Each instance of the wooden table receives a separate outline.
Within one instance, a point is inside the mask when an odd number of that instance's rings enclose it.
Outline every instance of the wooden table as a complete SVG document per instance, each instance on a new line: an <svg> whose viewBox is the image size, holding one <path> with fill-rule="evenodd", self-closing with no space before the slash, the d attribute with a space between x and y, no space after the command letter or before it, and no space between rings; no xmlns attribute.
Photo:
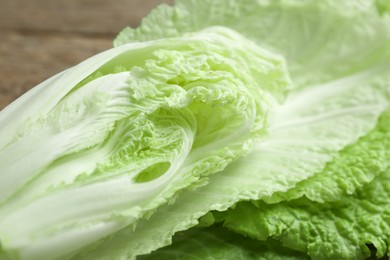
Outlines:
<svg viewBox="0 0 390 260"><path fill-rule="evenodd" d="M173 0L47 0L0 0L0 110L28 90L47 78L95 54L112 46L112 41L117 33L127 26L137 26L140 20L155 6L162 3L172 3Z"/></svg>

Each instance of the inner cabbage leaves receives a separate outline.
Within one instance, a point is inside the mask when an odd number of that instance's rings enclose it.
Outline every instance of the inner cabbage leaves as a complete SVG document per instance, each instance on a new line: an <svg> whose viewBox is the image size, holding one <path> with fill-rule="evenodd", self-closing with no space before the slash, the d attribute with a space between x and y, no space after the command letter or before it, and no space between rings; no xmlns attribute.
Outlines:
<svg viewBox="0 0 390 260"><path fill-rule="evenodd" d="M15 133L7 135L8 129L4 128L0 134L4 136L0 153L1 180L0 185L0 238L2 246L6 251L21 258L32 259L52 258L67 255L120 229L132 224L145 214L171 199L176 192L188 186L201 184L205 176L221 171L234 160L248 153L253 139L266 134L269 111L283 96L290 83L283 58L262 49L232 30L217 27L176 39L168 39L143 44L131 44L108 51L105 56L114 56L108 59L97 56L63 73L81 75L80 81L49 108L45 107L45 100L51 102L50 92L28 93L20 100L40 99L42 104L37 113L27 114L26 119L19 123L14 121ZM2 112L0 119L4 121L18 106L17 102ZM91 74L83 74L84 68L101 62ZM54 77L55 83L47 82L53 88L68 87Z"/></svg>

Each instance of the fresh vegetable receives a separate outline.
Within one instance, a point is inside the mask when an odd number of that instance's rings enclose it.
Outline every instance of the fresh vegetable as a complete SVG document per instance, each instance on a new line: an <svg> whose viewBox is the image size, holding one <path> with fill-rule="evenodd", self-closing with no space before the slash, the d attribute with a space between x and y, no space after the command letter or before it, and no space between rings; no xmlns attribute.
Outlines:
<svg viewBox="0 0 390 260"><path fill-rule="evenodd" d="M123 30L115 41L115 47L45 81L0 112L0 257L14 259L132 259L142 254L144 258L183 257L219 259L298 258L359 259L389 256L390 194L389 166L390 162L390 21L385 4L372 1L291 0L271 1L239 0L177 0L174 6L162 5L145 18L139 28ZM170 247L151 252L170 244L175 233L179 233ZM203 250L195 249L199 242Z"/></svg>

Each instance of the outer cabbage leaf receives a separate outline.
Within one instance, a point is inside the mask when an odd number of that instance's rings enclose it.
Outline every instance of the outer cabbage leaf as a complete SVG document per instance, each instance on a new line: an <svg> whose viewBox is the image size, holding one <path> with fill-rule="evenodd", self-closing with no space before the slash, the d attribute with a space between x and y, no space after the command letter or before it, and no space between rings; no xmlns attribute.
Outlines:
<svg viewBox="0 0 390 260"><path fill-rule="evenodd" d="M337 201L342 196L346 194L352 194L360 187L370 182L377 176L384 172L390 165L390 110L388 109L381 116L375 129L361 139L356 143L346 148L342 151L330 162L326 166L323 172L317 174L297 184L294 188L287 191L275 193L269 198L262 198L269 203L275 203L286 200L291 200L304 197L316 202Z"/></svg>
<svg viewBox="0 0 390 260"><path fill-rule="evenodd" d="M224 220L224 225L238 232L260 240L264 240L270 237L280 240L284 246L307 253L311 258L320 259L365 259L371 255L370 248L374 248L374 256L379 258L389 254L390 214L390 170L387 170L368 184L357 190L355 194L341 196L339 201L324 203L314 203L304 198L270 205L260 201L255 204L248 202L239 203L235 208L228 211L221 216Z"/></svg>
<svg viewBox="0 0 390 260"><path fill-rule="evenodd" d="M103 53L55 77L28 93L0 114L0 121L10 120L10 130L2 125L0 135L4 137L0 151L0 241L4 251L15 258L30 259L50 259L58 257L68 258L78 250L131 224L174 197L177 191L202 181L203 177L222 170L230 163L248 152L253 138L264 135L269 111L283 95L290 82L283 58L264 50L235 32L226 28L211 28L205 31L174 39L168 39L145 43L129 44ZM33 103L31 112L19 114L29 102ZM59 95L51 98L58 88Z"/></svg>
<svg viewBox="0 0 390 260"><path fill-rule="evenodd" d="M292 77L297 87L307 87L311 84L332 80L367 69L381 61L388 59L389 50L390 16L381 16L377 9L384 10L384 1L369 0L365 1L347 0L340 1L332 0L317 1L311 0L278 0L176 0L174 6L162 5L149 14L136 29L126 28L118 36L115 42L117 46L130 42L148 40L181 35L186 32L194 32L210 26L221 25L234 29L267 49L281 54L286 57Z"/></svg>
<svg viewBox="0 0 390 260"><path fill-rule="evenodd" d="M197 259L201 260L206 259L243 259L265 259L278 259L282 260L307 259L307 255L282 247L276 240L269 240L265 242L259 242L232 232L220 227L212 227L208 228L197 228L176 234L172 245L158 250L149 255L139 257L139 259L188 259L193 260Z"/></svg>

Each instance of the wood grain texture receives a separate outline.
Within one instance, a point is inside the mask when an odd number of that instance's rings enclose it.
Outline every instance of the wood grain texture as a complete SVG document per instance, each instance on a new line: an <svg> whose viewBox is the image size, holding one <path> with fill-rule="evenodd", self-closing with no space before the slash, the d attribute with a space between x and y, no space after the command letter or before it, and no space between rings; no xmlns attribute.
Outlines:
<svg viewBox="0 0 390 260"><path fill-rule="evenodd" d="M58 0L0 0L0 110L31 88L51 76L82 61L87 58L112 46L112 40L118 32L127 26L137 26L142 18L152 9L159 4L164 3L172 4L173 0Z"/></svg>

